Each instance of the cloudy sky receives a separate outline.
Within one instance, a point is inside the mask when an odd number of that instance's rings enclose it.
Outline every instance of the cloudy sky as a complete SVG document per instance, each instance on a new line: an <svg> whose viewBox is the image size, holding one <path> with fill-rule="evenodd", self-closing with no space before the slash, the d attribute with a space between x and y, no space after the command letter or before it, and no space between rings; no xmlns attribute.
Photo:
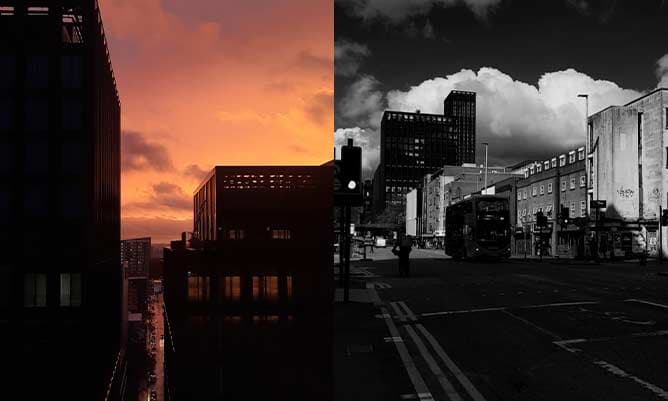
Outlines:
<svg viewBox="0 0 668 401"><path fill-rule="evenodd" d="M378 162L379 126L383 109L443 113L442 101L452 89L477 91L477 142L490 142L490 163L505 165L527 159L538 159L584 143L585 104L576 94L590 94L590 114L613 104L622 104L658 86L668 87L668 7L667 0L542 0L335 0L335 140L338 146L351 136L364 146L366 174L371 174ZM479 145L477 161L482 162L484 151Z"/></svg>
<svg viewBox="0 0 668 401"><path fill-rule="evenodd" d="M122 238L151 235L155 243L178 239L182 230L192 231L192 193L204 174L217 164L322 164L331 158L333 143L333 0L256 0L234 1L206 0L99 0L122 105Z"/></svg>

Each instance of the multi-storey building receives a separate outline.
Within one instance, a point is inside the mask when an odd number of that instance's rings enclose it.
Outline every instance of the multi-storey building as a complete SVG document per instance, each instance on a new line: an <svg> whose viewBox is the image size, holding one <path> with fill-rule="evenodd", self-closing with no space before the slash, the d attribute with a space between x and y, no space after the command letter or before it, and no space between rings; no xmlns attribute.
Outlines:
<svg viewBox="0 0 668 401"><path fill-rule="evenodd" d="M585 149L582 147L543 161L532 162L523 168L525 177L517 182L516 199L516 227L513 245L513 253L517 255L536 255L540 254L552 256L583 256L585 251L584 246L584 224L576 224L575 218L587 218L586 195ZM569 209L570 224L562 228L559 224L559 215L562 206ZM548 218L548 227L536 227L536 212L541 212Z"/></svg>
<svg viewBox="0 0 668 401"><path fill-rule="evenodd" d="M0 1L0 130L0 241L13 246L0 263L0 332L1 354L10 374L0 392L0 398L19 397L23 399L111 400L123 398L126 316L124 308L124 282L119 255L120 231L120 103L98 6L95 0L43 1ZM13 380L12 375L35 379L37 385L25 386L23 380Z"/></svg>
<svg viewBox="0 0 668 401"><path fill-rule="evenodd" d="M405 201L405 194L412 189L419 187L425 174L447 165L460 165L464 163L473 163L475 158L475 93L454 91L444 100L444 114L427 114L418 112L385 111L381 121L380 163L374 176L374 210L383 210L388 204L403 205Z"/></svg>
<svg viewBox="0 0 668 401"><path fill-rule="evenodd" d="M606 229L599 235L613 247L615 256L624 256L628 254L632 238L640 233L643 227L647 230L647 248L649 255L656 255L658 251L658 222L661 208L667 208L668 173L668 88L659 88L622 106L612 106L590 116L588 120L590 179L590 198L606 201L605 217L601 223ZM663 230L662 248L665 255L668 249L665 230Z"/></svg>
<svg viewBox="0 0 668 401"><path fill-rule="evenodd" d="M333 200L331 187L333 172L329 164L321 166L217 166L204 180L194 194L194 235L192 240L173 241L170 248L164 249L166 330L166 392L173 399L213 400L222 399L271 399L324 400L331 396L331 327L333 294L332 259L333 228L332 217Z"/></svg>

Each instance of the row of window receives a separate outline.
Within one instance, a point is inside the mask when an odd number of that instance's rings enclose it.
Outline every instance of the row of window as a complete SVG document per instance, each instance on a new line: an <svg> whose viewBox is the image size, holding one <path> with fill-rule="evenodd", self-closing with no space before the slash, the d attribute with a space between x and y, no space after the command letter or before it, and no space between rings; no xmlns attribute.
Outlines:
<svg viewBox="0 0 668 401"><path fill-rule="evenodd" d="M242 240L247 238L246 229L227 229L225 239L230 240ZM287 229L271 229L271 239L280 240L288 240L292 239L291 230Z"/></svg>
<svg viewBox="0 0 668 401"><path fill-rule="evenodd" d="M545 194L545 185L541 185L532 187L531 194L533 197ZM528 198L528 190L517 191L517 200L522 200ZM570 177L570 189L572 190L576 188L576 181L575 177ZM568 183L563 179L561 182L561 191L566 191ZM580 181L579 186L584 188L586 184L584 175L580 177ZM547 193L550 194L553 192L553 187L552 183L547 183Z"/></svg>
<svg viewBox="0 0 668 401"><path fill-rule="evenodd" d="M259 301L276 302L279 298L279 276L275 275L257 275L252 277L252 291L251 296L254 301ZM190 302L206 302L211 300L211 293L210 276L190 275L187 280L187 297ZM242 290L241 276L223 276L221 281L220 288L221 298L225 301L240 301ZM286 295L287 299L292 299L293 291L292 275L286 276Z"/></svg>
<svg viewBox="0 0 668 401"><path fill-rule="evenodd" d="M29 273L24 275L24 306L29 307L45 307L47 304L47 275L44 273ZM59 287L60 306L81 306L81 274L77 273L61 273Z"/></svg>
<svg viewBox="0 0 668 401"><path fill-rule="evenodd" d="M518 210L518 220L528 215L528 221L534 220L537 212L542 212L551 217L553 213L553 204L549 204L544 207L540 206L527 209ZM576 211L576 202L572 201L569 208L569 217L573 218L578 217ZM580 217L586 217L586 201L582 200L584 201L580 201ZM566 204L562 204L562 206L566 207Z"/></svg>
<svg viewBox="0 0 668 401"><path fill-rule="evenodd" d="M24 112L24 120L26 130L32 132L47 131L49 128L49 100L45 97L27 97ZM62 128L66 130L81 130L83 126L83 102L78 98L63 97L61 105L62 124ZM8 130L13 128L15 124L15 111L16 103L9 99L0 99L0 130Z"/></svg>
<svg viewBox="0 0 668 401"><path fill-rule="evenodd" d="M557 168L557 157L555 157L550 160L547 160L543 162L537 162L531 165L524 169L525 178L536 173L540 173L544 170L546 171L552 168ZM568 163L571 164L576 161L576 151L574 150L568 153ZM585 156L585 152L584 148L577 149L577 160L584 160ZM562 167L566 165L566 154L563 154L558 157L559 162L559 166Z"/></svg>

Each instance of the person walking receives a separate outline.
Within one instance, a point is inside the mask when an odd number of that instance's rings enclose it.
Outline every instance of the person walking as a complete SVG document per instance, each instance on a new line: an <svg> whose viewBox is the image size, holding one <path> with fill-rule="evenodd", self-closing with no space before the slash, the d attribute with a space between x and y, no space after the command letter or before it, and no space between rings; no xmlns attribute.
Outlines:
<svg viewBox="0 0 668 401"><path fill-rule="evenodd" d="M408 277L410 267L409 256L412 249L411 241L409 236L405 235L401 235L395 243L392 250L393 254L399 257L399 275L403 277Z"/></svg>

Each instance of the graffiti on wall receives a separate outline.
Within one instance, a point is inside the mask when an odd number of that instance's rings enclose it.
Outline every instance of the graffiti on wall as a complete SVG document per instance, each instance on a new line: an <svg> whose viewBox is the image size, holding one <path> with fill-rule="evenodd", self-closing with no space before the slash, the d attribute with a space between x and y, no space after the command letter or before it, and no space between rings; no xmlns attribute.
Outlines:
<svg viewBox="0 0 668 401"><path fill-rule="evenodd" d="M616 191L619 198L626 199L630 199L634 197L635 196L635 192L633 189L629 188L625 188L621 185Z"/></svg>

